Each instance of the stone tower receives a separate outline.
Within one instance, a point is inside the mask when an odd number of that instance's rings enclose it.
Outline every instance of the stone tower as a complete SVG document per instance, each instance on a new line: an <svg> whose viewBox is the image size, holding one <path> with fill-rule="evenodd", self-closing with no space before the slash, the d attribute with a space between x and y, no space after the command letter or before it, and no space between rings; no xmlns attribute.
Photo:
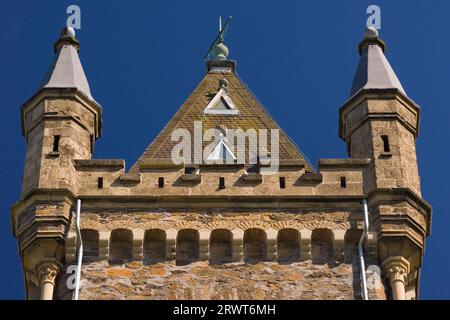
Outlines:
<svg viewBox="0 0 450 320"><path fill-rule="evenodd" d="M407 96L399 80L384 55L386 45L379 37L376 29L367 29L364 40L358 45L361 58L354 79L349 100L340 108L340 136L347 144L349 158L371 158L365 172L364 192L367 196L374 226L378 236L378 249L379 259L390 283L396 290L392 290L395 299L405 299L405 287L407 297L415 297L418 285L418 275L423 254L425 238L430 234L431 208L421 197L420 182L416 153L416 139L418 135L420 110L419 106Z"/></svg>
<svg viewBox="0 0 450 320"><path fill-rule="evenodd" d="M70 271L76 262L78 239L75 226L76 199L81 201L81 235L83 254L80 299L361 299L363 292L361 256L365 262L369 299L417 299L419 275L425 240L430 233L431 207L421 196L415 147L420 109L406 94L384 54L385 47L376 30L368 30L359 47L361 59L355 75L350 97L340 109L340 136L347 144L349 159L321 159L317 170L309 163L298 148L273 119L236 73L236 62L228 59L228 49L222 39L212 49L202 81L127 173L123 160L92 160L93 143L101 135L101 108L92 96L78 56L79 44L72 29L65 29L55 46L57 55L40 89L22 108L22 127L28 143L22 195L12 209L12 223L22 259L28 299L71 299ZM364 202L368 203L369 225L364 223Z"/></svg>
<svg viewBox="0 0 450 320"><path fill-rule="evenodd" d="M101 108L91 95L88 83L78 56L79 44L75 37L73 29L65 28L54 47L56 56L37 93L22 106L22 132L26 139L26 156L22 187L21 200L14 208L14 232L19 242L19 251L22 259L26 282L27 294L29 298L47 298L52 296L52 285L64 262L66 235L70 224L71 212L78 189L77 171L72 163L73 159L91 159L95 139L99 138L101 130Z"/></svg>

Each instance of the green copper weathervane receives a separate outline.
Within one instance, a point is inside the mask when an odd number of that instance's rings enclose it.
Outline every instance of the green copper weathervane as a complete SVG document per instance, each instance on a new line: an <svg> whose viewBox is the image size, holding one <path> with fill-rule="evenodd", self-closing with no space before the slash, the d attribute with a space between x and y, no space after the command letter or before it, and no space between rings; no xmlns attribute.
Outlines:
<svg viewBox="0 0 450 320"><path fill-rule="evenodd" d="M204 57L204 60L227 60L228 55L229 51L227 47L225 46L224 41L225 36L230 22L232 18L231 16L230 16L222 27L222 20L220 16L219 19L219 32L216 38L209 48L208 51Z"/></svg>

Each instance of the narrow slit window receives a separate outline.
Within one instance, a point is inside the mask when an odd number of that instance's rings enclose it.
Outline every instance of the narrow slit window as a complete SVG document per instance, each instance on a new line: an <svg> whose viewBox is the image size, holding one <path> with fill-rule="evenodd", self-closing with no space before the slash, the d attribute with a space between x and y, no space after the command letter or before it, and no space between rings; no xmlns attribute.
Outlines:
<svg viewBox="0 0 450 320"><path fill-rule="evenodd" d="M98 189L103 189L103 177L98 177L98 182L97 180L98 185Z"/></svg>
<svg viewBox="0 0 450 320"><path fill-rule="evenodd" d="M280 177L279 180L280 189L285 189L286 186L285 177Z"/></svg>
<svg viewBox="0 0 450 320"><path fill-rule="evenodd" d="M94 152L94 137L91 133L90 138L90 152L92 156Z"/></svg>
<svg viewBox="0 0 450 320"><path fill-rule="evenodd" d="M225 189L225 179L224 177L220 177L219 180L219 189Z"/></svg>
<svg viewBox="0 0 450 320"><path fill-rule="evenodd" d="M54 136L53 145L53 152L58 152L59 150L60 139L60 135L56 135Z"/></svg>
<svg viewBox="0 0 450 320"><path fill-rule="evenodd" d="M346 177L342 177L341 176L340 181L341 188L346 188L347 184Z"/></svg>
<svg viewBox="0 0 450 320"><path fill-rule="evenodd" d="M164 182L164 177L159 177L158 182L158 187L160 188L164 188L165 180Z"/></svg>
<svg viewBox="0 0 450 320"><path fill-rule="evenodd" d="M383 146L384 152L388 152L392 151L390 149L389 137L386 135L382 135L381 138L383 142Z"/></svg>

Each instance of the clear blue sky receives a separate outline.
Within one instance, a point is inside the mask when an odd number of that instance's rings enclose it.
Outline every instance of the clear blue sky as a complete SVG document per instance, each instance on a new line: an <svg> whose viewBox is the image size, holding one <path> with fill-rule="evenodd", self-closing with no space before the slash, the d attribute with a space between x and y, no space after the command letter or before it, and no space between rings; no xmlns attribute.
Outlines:
<svg viewBox="0 0 450 320"><path fill-rule="evenodd" d="M381 37L386 41L388 58L409 96L422 107L421 129L417 145L423 195L433 206L433 231L428 240L421 278L421 299L450 298L450 251L448 247L450 240L450 213L448 208L450 173L447 167L450 159L449 139L450 135L450 1L288 1L55 1L3 1L0 7L0 218L0 248L2 252L0 298L20 299L24 296L22 275L16 242L12 235L10 221L10 207L18 199L25 152L25 142L20 131L20 107L35 91L53 58L53 44L65 22L67 5L78 4L82 11L82 29L76 33L81 45L81 58L95 98L103 107L104 134L96 145L95 158L124 158L129 168L200 81L206 71L202 59L217 31L217 17L232 15L233 19L226 39L231 58L237 60L238 72L278 122L297 143L315 166L320 158L346 158L345 143L338 138L338 109L348 96L358 59L357 46L364 32L367 5L378 4L382 11Z"/></svg>

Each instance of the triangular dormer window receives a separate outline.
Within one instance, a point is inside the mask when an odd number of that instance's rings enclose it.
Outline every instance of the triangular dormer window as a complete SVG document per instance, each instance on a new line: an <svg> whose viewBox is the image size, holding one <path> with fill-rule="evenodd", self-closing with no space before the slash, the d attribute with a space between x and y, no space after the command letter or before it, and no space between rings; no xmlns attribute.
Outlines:
<svg viewBox="0 0 450 320"><path fill-rule="evenodd" d="M239 115L239 112L236 107L227 93L227 82L224 78L218 82L220 87L217 93L204 110L204 114L215 115Z"/></svg>
<svg viewBox="0 0 450 320"><path fill-rule="evenodd" d="M221 133L220 135L219 141L217 144L210 154L207 159L209 161L221 163L225 162L228 163L232 162L233 163L237 158L229 147L226 142L226 138Z"/></svg>

